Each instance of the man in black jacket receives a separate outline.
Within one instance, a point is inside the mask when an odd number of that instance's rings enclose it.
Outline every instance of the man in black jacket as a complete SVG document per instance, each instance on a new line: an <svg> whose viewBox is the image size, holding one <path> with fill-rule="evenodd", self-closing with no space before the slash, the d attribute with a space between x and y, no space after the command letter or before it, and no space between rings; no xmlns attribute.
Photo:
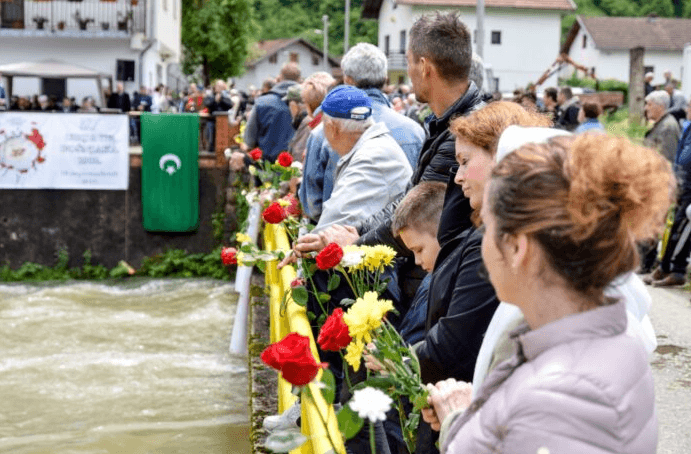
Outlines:
<svg viewBox="0 0 691 454"><path fill-rule="evenodd" d="M408 185L408 190L422 181L434 181L449 182L443 215L440 226L440 245L470 225L470 207L460 188L453 184L453 175L457 166L455 158L455 139L448 129L450 120L454 117L467 114L483 106L482 96L477 86L467 80L472 60L472 50L469 32L455 14L438 14L430 17L424 16L413 25L410 34L410 46L407 53L408 69L416 99L429 105L433 113L425 121L426 138L418 158L418 163ZM386 244L395 248L400 255L411 256L410 251L391 233L391 220L396 207L405 194L403 194L379 213L356 226L337 226L328 229L319 235L309 234L299 239L296 249L300 252L320 250L330 242L337 242L342 245L353 244ZM406 296L412 298L425 273L408 260L399 272L408 278L400 280L408 287L402 289Z"/></svg>

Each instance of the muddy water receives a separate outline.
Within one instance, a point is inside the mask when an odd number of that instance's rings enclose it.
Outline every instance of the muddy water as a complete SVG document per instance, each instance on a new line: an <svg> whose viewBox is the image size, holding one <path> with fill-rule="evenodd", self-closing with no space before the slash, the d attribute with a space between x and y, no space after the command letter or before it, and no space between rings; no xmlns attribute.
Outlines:
<svg viewBox="0 0 691 454"><path fill-rule="evenodd" d="M61 454L106 453L249 453L247 417L247 372L245 358L231 356L228 351L235 301L231 284L208 280L135 280L120 284L85 283L41 285L0 285L0 453L57 453Z"/></svg>

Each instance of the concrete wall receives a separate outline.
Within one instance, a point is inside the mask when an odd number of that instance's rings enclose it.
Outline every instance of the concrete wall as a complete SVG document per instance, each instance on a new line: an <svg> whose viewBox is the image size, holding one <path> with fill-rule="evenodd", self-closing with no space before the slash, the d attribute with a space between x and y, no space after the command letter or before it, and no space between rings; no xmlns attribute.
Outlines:
<svg viewBox="0 0 691 454"><path fill-rule="evenodd" d="M495 77L499 78L499 90L510 91L536 81L553 62L559 52L561 25L561 13L557 11L504 8L487 8L485 17L484 62L492 68ZM391 2L383 2L379 18L379 47L385 51L385 36L389 36L390 52L400 52L400 32L406 29L406 47L409 43L409 31L415 21L421 16L439 10L453 10L449 8L413 7L409 5L398 5L394 7ZM460 17L473 35L476 28L475 8L452 8L460 13ZM501 31L501 44L491 44L492 31ZM553 76L553 84L557 77ZM549 78L547 84L552 82Z"/></svg>
<svg viewBox="0 0 691 454"><path fill-rule="evenodd" d="M141 181L141 158L132 155L128 191L42 190L0 190L0 263L9 263L15 270L25 262L33 262L45 265L55 265L57 251L66 249L70 257L70 266L82 265L82 255L87 248L92 254L92 264L101 263L109 267L115 266L119 260L124 260L138 268L143 258L172 249L183 249L191 253L208 252L215 247L211 218L213 213L224 207L228 173L227 166L216 167L214 156L200 159L200 179L199 190L200 222L199 229L192 233L163 234L146 232L142 226Z"/></svg>
<svg viewBox="0 0 691 454"><path fill-rule="evenodd" d="M245 73L241 76L234 78L236 88L243 90L247 90L249 85L253 85L257 88L261 88L261 85L264 80L270 77L274 78L279 75L282 66L290 60L290 55L293 51L298 54L298 65L300 66L302 78L306 78L315 73L324 70L322 56L313 53L311 49L298 43L294 43L278 52L276 63L271 63L269 58L266 58L260 62L252 69L247 69ZM317 58L317 65L313 64L312 57L314 54Z"/></svg>

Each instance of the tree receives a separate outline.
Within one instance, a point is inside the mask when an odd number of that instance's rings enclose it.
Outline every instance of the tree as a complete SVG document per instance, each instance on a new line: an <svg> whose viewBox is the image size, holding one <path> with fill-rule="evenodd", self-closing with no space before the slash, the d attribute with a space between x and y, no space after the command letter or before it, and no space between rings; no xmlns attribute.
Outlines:
<svg viewBox="0 0 691 454"><path fill-rule="evenodd" d="M323 28L322 16L326 14L329 18L329 54L334 55L343 55L344 21L345 16L343 0L254 0L258 29L257 40L302 37L321 49L323 37L313 31ZM351 0L350 31L350 47L359 42L377 43L377 20L361 20L362 0Z"/></svg>
<svg viewBox="0 0 691 454"><path fill-rule="evenodd" d="M242 71L247 54L249 36L253 29L252 10L250 6L250 0L183 0L182 9L182 24L181 41L185 49L183 65L187 74L191 68L201 65L204 85L209 85L212 78L225 78L237 75Z"/></svg>

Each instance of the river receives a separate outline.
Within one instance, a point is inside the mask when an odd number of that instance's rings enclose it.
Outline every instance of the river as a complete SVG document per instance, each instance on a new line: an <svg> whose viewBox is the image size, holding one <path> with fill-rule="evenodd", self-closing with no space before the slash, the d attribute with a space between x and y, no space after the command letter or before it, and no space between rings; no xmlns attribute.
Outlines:
<svg viewBox="0 0 691 454"><path fill-rule="evenodd" d="M21 454L182 453L249 453L246 358L230 355L228 349L236 303L231 284L212 280L161 280L136 279L113 283L86 282L51 284L0 284L0 452Z"/></svg>

